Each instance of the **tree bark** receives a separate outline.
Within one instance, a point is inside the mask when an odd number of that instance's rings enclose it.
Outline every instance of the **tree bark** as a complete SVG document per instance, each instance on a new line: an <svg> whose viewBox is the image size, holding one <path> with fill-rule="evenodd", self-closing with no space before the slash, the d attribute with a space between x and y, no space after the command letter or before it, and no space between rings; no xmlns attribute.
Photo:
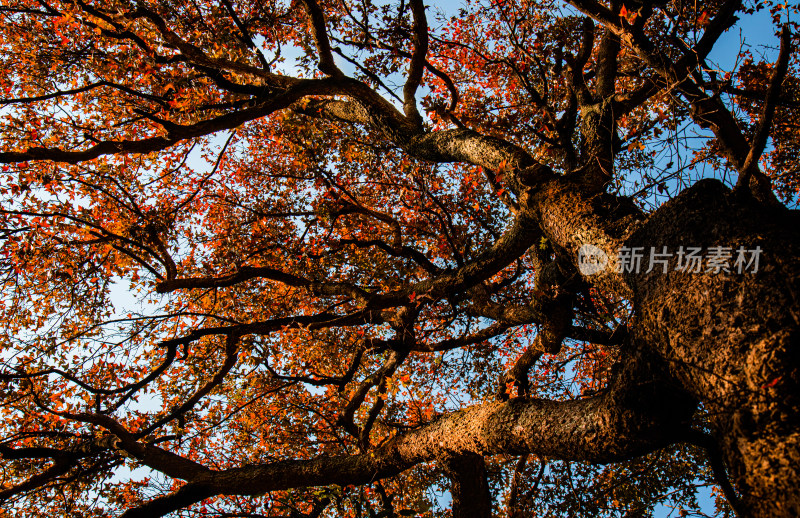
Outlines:
<svg viewBox="0 0 800 518"><path fill-rule="evenodd" d="M658 210L625 244L631 247L666 247L674 252L681 246L709 247L718 246L761 250L759 270L755 273L677 272L673 266L666 275L657 267L653 272L626 275L626 282L631 286L635 316L631 330L632 344L653 352L666 367L674 382L703 405L742 500L745 517L787 517L800 515L800 371L800 259L800 219L797 212L762 204L745 194L734 193L715 180L703 180Z"/></svg>
<svg viewBox="0 0 800 518"><path fill-rule="evenodd" d="M487 478L484 459L481 455L467 454L449 459L445 462L445 471L451 481L452 511L453 518L491 518L491 498Z"/></svg>

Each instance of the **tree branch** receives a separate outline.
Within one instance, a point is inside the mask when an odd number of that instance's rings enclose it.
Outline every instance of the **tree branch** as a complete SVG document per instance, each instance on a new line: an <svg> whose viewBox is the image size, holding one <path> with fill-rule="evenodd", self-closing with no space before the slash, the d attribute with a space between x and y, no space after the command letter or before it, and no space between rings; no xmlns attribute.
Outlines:
<svg viewBox="0 0 800 518"><path fill-rule="evenodd" d="M491 508L491 499L487 477L485 462L482 456L474 454L464 454L445 460L445 472L451 481L452 511L452 518L488 518L492 517Z"/></svg>
<svg viewBox="0 0 800 518"><path fill-rule="evenodd" d="M260 267L242 266L230 274L218 277L200 277L178 278L160 282L156 287L157 293L168 293L176 290L187 289L222 288L234 286L252 279L261 278L279 282L289 286L305 288L315 294L338 296L346 296L366 302L372 297L364 290L356 286L344 283L326 282L317 282L269 267Z"/></svg>
<svg viewBox="0 0 800 518"><path fill-rule="evenodd" d="M417 109L415 95L423 77L428 49L428 27L423 0L409 0L414 20L413 29L413 49L407 77L403 90L405 114L418 126L422 124L422 119Z"/></svg>
<svg viewBox="0 0 800 518"><path fill-rule="evenodd" d="M211 134L223 130L233 129L249 121L261 118L277 111L288 107L295 102L309 95L323 95L346 94L353 86L353 82L330 79L318 79L314 80L301 80L293 87L253 107L222 115L190 125L172 125L167 136L150 137L138 140L104 141L87 149L78 151L67 151L56 148L33 147L24 151L0 152L0 163L15 163L32 160L47 160L56 162L77 163L94 159L102 155L115 154L148 153L163 150L185 140Z"/></svg>
<svg viewBox="0 0 800 518"><path fill-rule="evenodd" d="M308 460L286 460L258 466L248 466L196 474L186 486L172 495L155 500L139 508L158 508L160 513L146 516L159 516L216 494L253 495L299 487L330 485L362 485L395 475L421 462L467 455L518 454L530 453L538 456L603 463L630 459L672 443L684 433L695 405L692 401L675 395L674 389L662 385L644 363L633 357L606 392L590 398L561 402L524 398L518 398L505 402L489 402L444 416L427 425L399 436L373 451L353 456L329 456ZM142 511L132 510L122 516L145 516Z"/></svg>
<svg viewBox="0 0 800 518"><path fill-rule="evenodd" d="M749 151L743 164L739 170L740 174L736 187L737 189L746 188L751 188L751 180L756 175L760 176L755 181L755 188L769 188L769 179L758 169L758 160L762 155L768 139L775 111L781 90L781 86L786 75L788 67L789 56L791 52L791 35L788 26L784 26L782 30L780 51L773 76L770 81L757 129L751 143Z"/></svg>
<svg viewBox="0 0 800 518"><path fill-rule="evenodd" d="M315 42L319 56L319 61L318 66L319 70L331 76L335 76L339 77L344 75L340 69L336 66L332 53L329 39L327 33L326 23L324 14L318 3L314 0L301 0L311 21L311 32Z"/></svg>

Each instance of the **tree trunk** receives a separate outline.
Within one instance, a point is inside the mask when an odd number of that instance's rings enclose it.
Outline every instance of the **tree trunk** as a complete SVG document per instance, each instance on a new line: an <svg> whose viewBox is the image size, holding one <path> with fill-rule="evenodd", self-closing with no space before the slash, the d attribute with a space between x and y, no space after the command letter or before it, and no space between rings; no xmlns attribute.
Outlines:
<svg viewBox="0 0 800 518"><path fill-rule="evenodd" d="M633 291L634 318L631 330L632 345L655 353L677 384L702 404L742 500L742 514L753 517L800 517L800 376L800 219L796 211L766 207L745 193L732 192L715 180L702 180L660 209L625 242L628 247L644 247L646 258L651 246L660 252L664 246L673 254L682 246L703 247L704 256L712 246L732 247L731 272L676 272L674 259L666 275L658 265L651 273L644 273L648 265L643 263L641 273L628 273L624 278ZM739 246L749 250L761 247L757 273L738 273L733 263Z"/></svg>
<svg viewBox="0 0 800 518"><path fill-rule="evenodd" d="M452 511L453 518L491 518L491 500L484 460L482 456L474 454L465 454L448 459L445 463L445 471L451 482L451 495L453 500Z"/></svg>

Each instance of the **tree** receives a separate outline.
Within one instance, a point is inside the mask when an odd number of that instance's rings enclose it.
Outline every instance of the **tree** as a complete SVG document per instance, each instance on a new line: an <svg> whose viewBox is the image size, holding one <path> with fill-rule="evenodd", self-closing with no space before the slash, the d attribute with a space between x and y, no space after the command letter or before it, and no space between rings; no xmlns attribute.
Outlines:
<svg viewBox="0 0 800 518"><path fill-rule="evenodd" d="M452 18L419 0L390 3L302 0L296 2L175 0L2 0L2 276L2 500L14 516L376 516L443 515L430 488L450 490L453 516L647 515L659 501L696 513L696 484L715 484L720 516L800 516L800 260L799 215L786 207L798 194L798 31L796 6L758 1L667 2L571 0L469 1ZM727 50L727 69L709 58L719 39L767 10L775 20L780 50L767 58L746 47Z"/></svg>

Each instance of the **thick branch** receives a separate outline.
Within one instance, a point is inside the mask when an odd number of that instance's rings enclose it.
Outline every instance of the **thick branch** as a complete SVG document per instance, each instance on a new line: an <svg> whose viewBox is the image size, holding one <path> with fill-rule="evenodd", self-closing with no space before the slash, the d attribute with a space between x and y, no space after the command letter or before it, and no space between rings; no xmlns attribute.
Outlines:
<svg viewBox="0 0 800 518"><path fill-rule="evenodd" d="M586 399L561 402L524 398L519 398L506 402L490 402L447 415L423 427L400 436L374 451L360 455L321 457L311 460L289 460L258 466L248 466L213 472L197 473L188 484L171 496L154 500L161 514L179 509L188 504L185 495L195 495L194 502L215 494L252 495L298 487L329 485L361 485L395 475L421 462L467 455L516 454L532 453L538 456L602 463L630 459L680 439L695 405L654 380L654 373L638 374L644 382L636 382L632 376L635 365L632 361L617 380L617 385L601 395ZM128 518L146 515L136 509L122 515ZM172 502L171 507L162 504Z"/></svg>
<svg viewBox="0 0 800 518"><path fill-rule="evenodd" d="M549 167L539 163L525 150L511 143L494 137L482 135L470 129L456 129L426 133L409 126L408 122L390 106L379 106L377 99L368 101L366 97L357 98L357 102L333 100L309 101L304 106L295 108L299 113L359 124L374 124L405 151L415 158L439 163L462 162L481 166L493 170L505 169L515 171L518 178L509 178L510 187L519 194L522 185L533 186L554 176Z"/></svg>
<svg viewBox="0 0 800 518"><path fill-rule="evenodd" d="M512 368L501 376L497 397L501 400L505 400L509 397L507 384L512 383L516 386L519 396L527 395L529 390L529 381L528 376L530 370L541 357L544 352L541 343L541 336L538 334L534 341L523 353L518 359Z"/></svg>
<svg viewBox="0 0 800 518"><path fill-rule="evenodd" d="M318 3L314 0L302 0L311 21L311 30L319 55L319 60L318 69L331 76L342 76L343 74L339 68L335 64L327 32L324 14Z"/></svg>
<svg viewBox="0 0 800 518"><path fill-rule="evenodd" d="M425 7L422 0L410 0L410 5L414 19L413 34L413 50L407 78L403 90L405 114L418 125L423 121L417 109L415 97L416 92L422 80L423 74L425 69L426 57L428 50L428 26L425 11Z"/></svg>
<svg viewBox="0 0 800 518"><path fill-rule="evenodd" d="M119 518L150 518L163 516L172 512L209 498L218 494L213 487L202 484L187 484L170 494L153 499L123 513Z"/></svg>
<svg viewBox="0 0 800 518"><path fill-rule="evenodd" d="M313 95L323 95L346 94L353 86L355 82L327 79L302 80L285 92L255 106L189 125L170 124L167 136L150 137L138 140L103 141L87 149L78 151L67 151L62 149L37 147L22 151L0 152L0 163L14 163L32 160L46 160L58 162L76 163L91 160L103 155L114 154L147 153L163 150L185 140L211 134L219 131L233 129L249 121L263 117L287 107L306 96Z"/></svg>
<svg viewBox="0 0 800 518"><path fill-rule="evenodd" d="M206 336L219 335L230 335L245 336L251 334L264 335L284 329L292 329L303 328L309 330L336 327L353 326L369 324L379 324L384 322L384 315L379 311L364 310L342 315L325 312L312 315L300 315L276 318L269 320L223 326L208 327L197 329L183 336L163 341L161 345L168 346L187 344Z"/></svg>
<svg viewBox="0 0 800 518"><path fill-rule="evenodd" d="M597 61L596 90L598 101L602 101L615 93L615 87L618 69L617 57L620 50L620 44L619 37L609 30L604 36L601 42Z"/></svg>
<svg viewBox="0 0 800 518"><path fill-rule="evenodd" d="M59 477L67 473L77 465L75 457L60 456L55 458L52 464L42 471L15 485L11 485L0 489L0 503L20 493L41 487Z"/></svg>

